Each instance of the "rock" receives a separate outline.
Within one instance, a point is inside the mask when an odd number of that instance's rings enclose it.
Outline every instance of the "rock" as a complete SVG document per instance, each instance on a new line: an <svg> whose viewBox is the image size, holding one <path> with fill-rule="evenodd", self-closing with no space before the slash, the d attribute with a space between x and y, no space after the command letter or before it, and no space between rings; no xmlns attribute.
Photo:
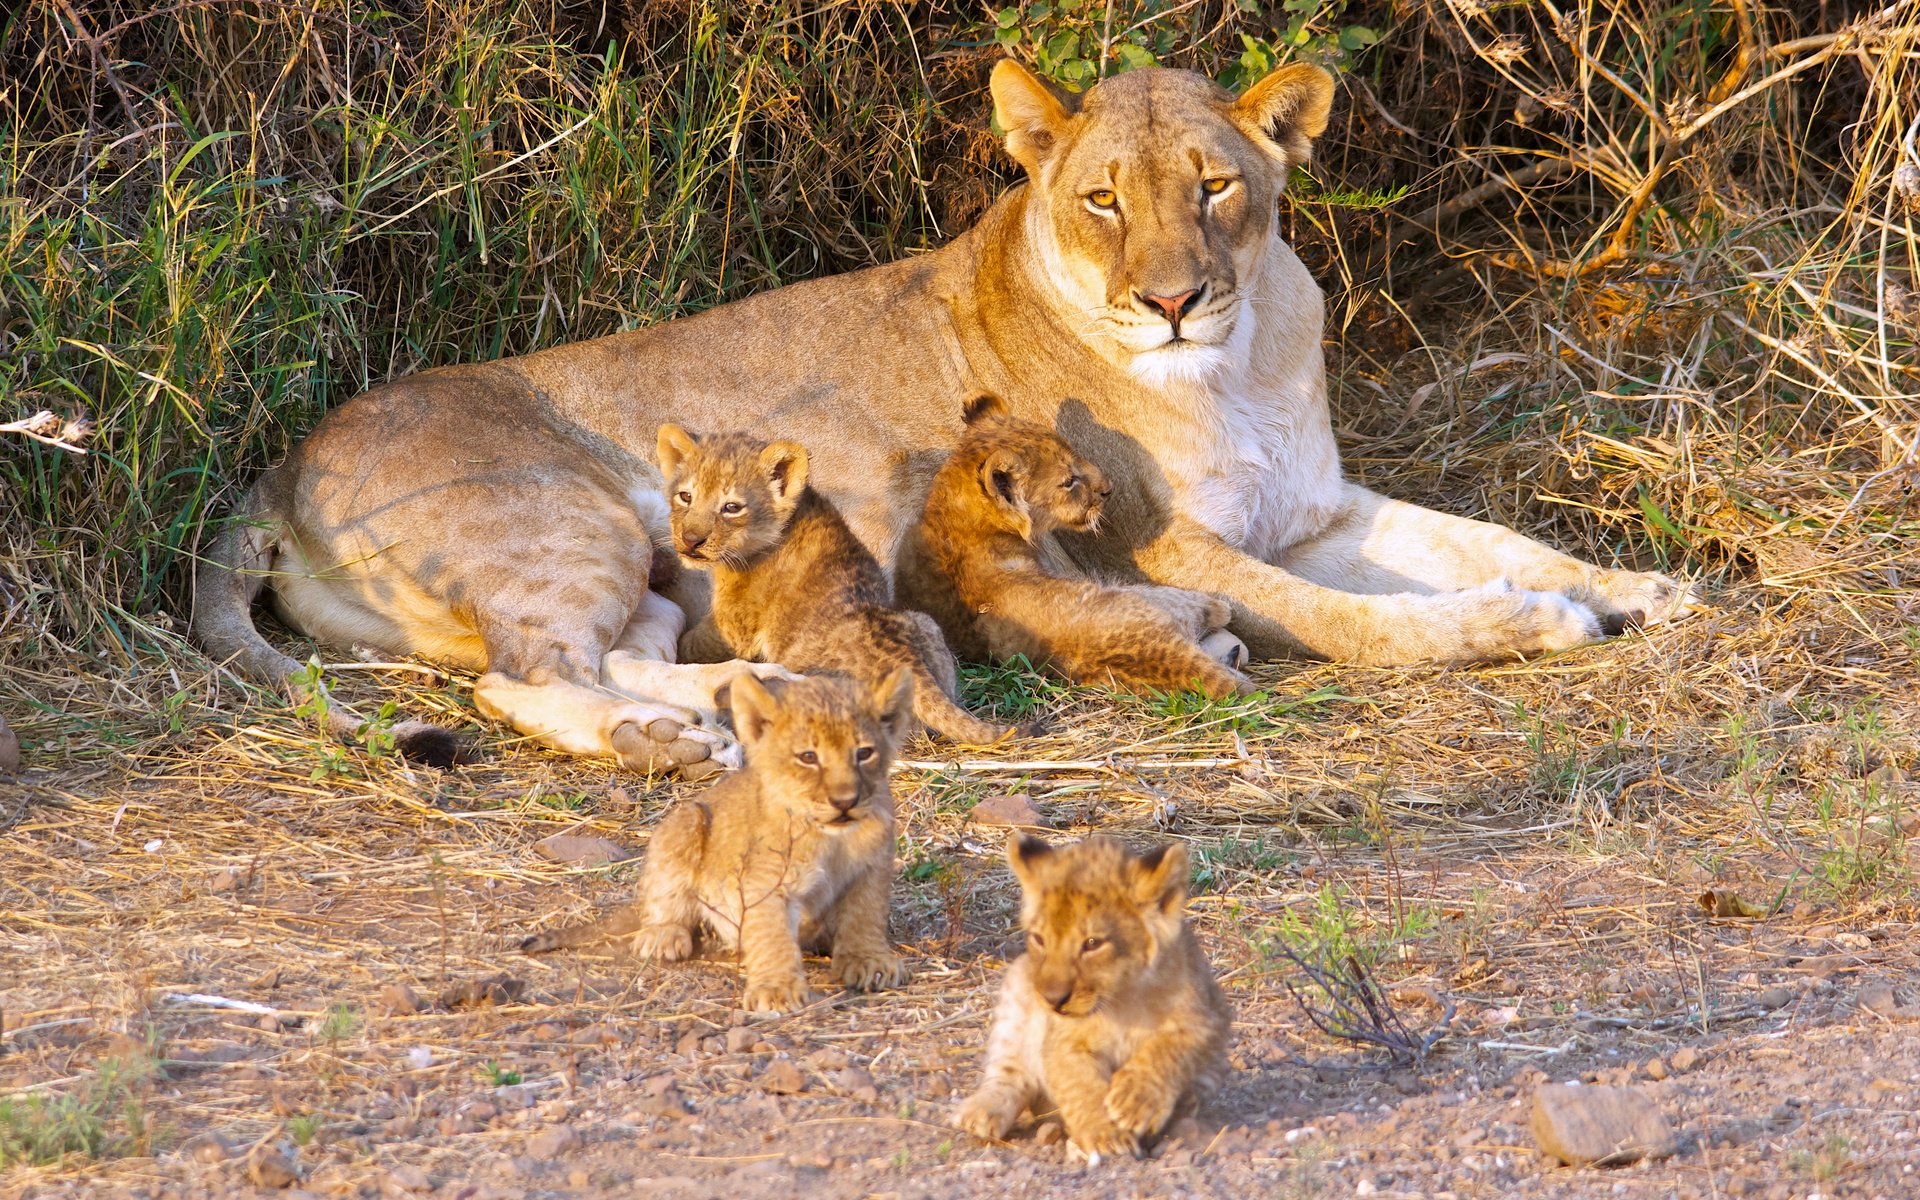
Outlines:
<svg viewBox="0 0 1920 1200"><path fill-rule="evenodd" d="M204 1135L190 1140L181 1147L181 1153L195 1162L205 1164L216 1164L225 1160L231 1156L233 1148L217 1135Z"/></svg>
<svg viewBox="0 0 1920 1200"><path fill-rule="evenodd" d="M383 1183L384 1190L393 1195L409 1195L429 1192L434 1189L434 1185L424 1171L417 1167L408 1165L394 1167L388 1174Z"/></svg>
<svg viewBox="0 0 1920 1200"><path fill-rule="evenodd" d="M1757 1002L1761 1007L1771 1011L1781 1008L1792 1002L1794 994L1791 989L1776 986L1768 988L1760 993Z"/></svg>
<svg viewBox="0 0 1920 1200"><path fill-rule="evenodd" d="M244 879L244 872L239 868L232 866L226 866L212 876L208 884L209 894L222 894L233 891L240 887Z"/></svg>
<svg viewBox="0 0 1920 1200"><path fill-rule="evenodd" d="M1861 986L1858 995L1858 1003L1863 1010L1881 1015L1893 1015L1898 1007L1897 1001L1893 988L1885 983L1871 983Z"/></svg>
<svg viewBox="0 0 1920 1200"><path fill-rule="evenodd" d="M1568 1165L1619 1165L1643 1158L1666 1158L1677 1149L1677 1138L1665 1116L1651 1100L1636 1089L1549 1084L1535 1090L1530 1127L1541 1152Z"/></svg>
<svg viewBox="0 0 1920 1200"><path fill-rule="evenodd" d="M1645 1072L1648 1077L1657 1081L1664 1080L1669 1077L1669 1069L1665 1061L1658 1056L1648 1061L1645 1067Z"/></svg>
<svg viewBox="0 0 1920 1200"><path fill-rule="evenodd" d="M726 1035L725 1047L728 1054L739 1054L748 1052L758 1039L758 1033L749 1027L742 1026L729 1029Z"/></svg>
<svg viewBox="0 0 1920 1200"><path fill-rule="evenodd" d="M577 1046L605 1046L618 1045L623 1040L618 1030L606 1023L595 1023L574 1031L569 1038L570 1043Z"/></svg>
<svg viewBox="0 0 1920 1200"><path fill-rule="evenodd" d="M797 1094L806 1090L806 1081L799 1067L788 1059L774 1059L761 1072L757 1081L762 1090L774 1094Z"/></svg>
<svg viewBox="0 0 1920 1200"><path fill-rule="evenodd" d="M524 981L503 974L476 980L467 980L450 985L440 993L439 1001L443 1007L452 1008L487 1004L504 1005L518 1001L527 987Z"/></svg>
<svg viewBox="0 0 1920 1200"><path fill-rule="evenodd" d="M4 717L0 715L0 776L13 776L20 773L22 762L21 750L17 735L10 729Z"/></svg>
<svg viewBox="0 0 1920 1200"><path fill-rule="evenodd" d="M526 1148L526 1155L534 1160L544 1162L553 1160L575 1149L579 1144L580 1138L570 1125L555 1125L542 1130L529 1139Z"/></svg>
<svg viewBox="0 0 1920 1200"><path fill-rule="evenodd" d="M686 1118L688 1111L684 1095L668 1077L661 1077L665 1085L659 1088L648 1088L637 1105L628 1115L628 1119L636 1123L649 1118L659 1117L675 1120Z"/></svg>
<svg viewBox="0 0 1920 1200"><path fill-rule="evenodd" d="M1036 828L1046 828L1049 824L1032 804L1030 797L1024 794L1008 794L988 797L978 802L972 811L972 820L979 825Z"/></svg>
<svg viewBox="0 0 1920 1200"><path fill-rule="evenodd" d="M1692 1047L1684 1047L1676 1051L1671 1057L1670 1062L1675 1072L1688 1072L1698 1065L1702 1058L1700 1052Z"/></svg>
<svg viewBox="0 0 1920 1200"><path fill-rule="evenodd" d="M833 1077L834 1088L838 1093L863 1103L871 1104L878 1102L878 1092L874 1079L868 1071L858 1068L847 1068L836 1073Z"/></svg>
<svg viewBox="0 0 1920 1200"><path fill-rule="evenodd" d="M274 1189L285 1189L291 1187L298 1179L298 1173L294 1165L287 1157L276 1150L263 1146L250 1155L246 1163L246 1174L249 1180L259 1187Z"/></svg>
<svg viewBox="0 0 1920 1200"><path fill-rule="evenodd" d="M558 833L536 842L533 848L535 852L552 861L571 864L602 865L623 861L634 856L633 851L607 838L567 833Z"/></svg>
<svg viewBox="0 0 1920 1200"><path fill-rule="evenodd" d="M406 983L395 981L387 984L382 988L373 1006L377 1013L388 1016L401 1016L414 1015L421 1010L421 999Z"/></svg>
<svg viewBox="0 0 1920 1200"><path fill-rule="evenodd" d="M837 1048L827 1048L815 1052L807 1057L807 1064L816 1071L824 1073L845 1069L851 1065L851 1059L846 1052Z"/></svg>

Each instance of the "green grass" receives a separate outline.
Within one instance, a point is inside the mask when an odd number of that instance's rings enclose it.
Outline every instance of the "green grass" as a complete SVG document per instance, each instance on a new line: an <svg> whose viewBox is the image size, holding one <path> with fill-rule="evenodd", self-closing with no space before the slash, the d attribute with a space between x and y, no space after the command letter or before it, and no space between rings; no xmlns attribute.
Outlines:
<svg viewBox="0 0 1920 1200"><path fill-rule="evenodd" d="M963 664L960 669L961 702L970 709L985 712L1004 720L1019 721L1035 715L1055 699L1071 690L1068 686L1036 670L1023 655L991 664Z"/></svg>
<svg viewBox="0 0 1920 1200"><path fill-rule="evenodd" d="M158 1063L150 1054L103 1060L98 1067L63 1091L0 1100L0 1169L19 1164L54 1165L73 1158L97 1159L149 1152L151 1134L142 1093L158 1072Z"/></svg>

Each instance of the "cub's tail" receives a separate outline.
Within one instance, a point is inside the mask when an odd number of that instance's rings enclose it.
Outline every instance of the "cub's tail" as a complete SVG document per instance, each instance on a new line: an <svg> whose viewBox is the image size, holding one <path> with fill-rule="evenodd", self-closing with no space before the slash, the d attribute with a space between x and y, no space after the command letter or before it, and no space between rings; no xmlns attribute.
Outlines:
<svg viewBox="0 0 1920 1200"><path fill-rule="evenodd" d="M520 950L529 955L596 944L636 932L642 927L642 912L640 904L630 904L615 910L597 920L531 935L520 943Z"/></svg>
<svg viewBox="0 0 1920 1200"><path fill-rule="evenodd" d="M915 717L946 739L963 744L982 746L995 745L1022 731L1019 727L998 725L973 716L952 699L931 671L916 663L914 669L915 683L913 707Z"/></svg>
<svg viewBox="0 0 1920 1200"><path fill-rule="evenodd" d="M291 701L305 701L320 684L295 682L303 666L268 643L253 624L252 607L268 577L276 549L289 532L279 471L268 471L249 493L242 518L229 523L215 538L197 565L189 630L191 638L210 658L226 663L254 681L274 688ZM444 767L460 762L463 747L454 732L425 721L408 720L393 726L394 747L405 757L430 765ZM342 741L356 739L367 720L329 696L326 705L327 733Z"/></svg>

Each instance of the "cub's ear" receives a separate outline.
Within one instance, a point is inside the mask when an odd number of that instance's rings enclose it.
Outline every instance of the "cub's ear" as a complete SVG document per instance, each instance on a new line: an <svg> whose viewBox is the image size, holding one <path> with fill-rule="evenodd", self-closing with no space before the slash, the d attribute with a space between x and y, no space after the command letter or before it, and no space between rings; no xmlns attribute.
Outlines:
<svg viewBox="0 0 1920 1200"><path fill-rule="evenodd" d="M751 674L743 672L731 682L729 701L735 730L743 743L752 745L762 741L778 712L780 702L765 685Z"/></svg>
<svg viewBox="0 0 1920 1200"><path fill-rule="evenodd" d="M1036 872L1054 852L1054 846L1032 835L1015 832L1010 835L1006 844L1006 854L1011 870L1024 889L1032 887Z"/></svg>
<svg viewBox="0 0 1920 1200"><path fill-rule="evenodd" d="M656 443L657 459L664 474L669 478L676 476L685 460L694 455L698 448L698 440L679 426L672 424L663 424L658 431Z"/></svg>
<svg viewBox="0 0 1920 1200"><path fill-rule="evenodd" d="M912 732L914 683L911 668L901 667L895 670L873 690L873 702L894 749Z"/></svg>
<svg viewBox="0 0 1920 1200"><path fill-rule="evenodd" d="M1007 517L1017 534L1024 539L1031 539L1033 528L1032 517L1025 497L1026 465L1014 451L998 450L988 456L980 468L980 484L989 501Z"/></svg>
<svg viewBox="0 0 1920 1200"><path fill-rule="evenodd" d="M785 502L798 496L807 486L809 475L809 458L806 449L796 442L781 440L768 445L760 454L760 464L772 487L774 497L777 502Z"/></svg>
<svg viewBox="0 0 1920 1200"><path fill-rule="evenodd" d="M1167 915L1176 915L1184 908L1190 877L1188 854L1183 844L1171 843L1146 852L1134 859L1134 892L1140 903L1158 908Z"/></svg>
<svg viewBox="0 0 1920 1200"><path fill-rule="evenodd" d="M1053 154L1072 113L1058 92L1015 60L1008 58L996 63L990 78L990 89L994 102L995 119L1004 133L1007 152L1026 169L1030 176L1038 177L1042 164Z"/></svg>
<svg viewBox="0 0 1920 1200"><path fill-rule="evenodd" d="M1333 96L1333 77L1321 67L1307 63L1294 63L1275 69L1240 96L1228 110L1229 118L1260 147L1283 160L1288 168L1306 163L1310 155L1310 143L1325 130Z"/></svg>
<svg viewBox="0 0 1920 1200"><path fill-rule="evenodd" d="M967 401L963 408L963 422L970 427L988 421L1008 419L1010 413L1005 403L999 396L989 393L982 393Z"/></svg>

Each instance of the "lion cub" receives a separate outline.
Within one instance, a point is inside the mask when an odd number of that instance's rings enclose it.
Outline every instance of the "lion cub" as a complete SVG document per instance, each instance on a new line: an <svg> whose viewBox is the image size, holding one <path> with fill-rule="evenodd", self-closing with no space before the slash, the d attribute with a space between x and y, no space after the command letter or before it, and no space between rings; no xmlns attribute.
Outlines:
<svg viewBox="0 0 1920 1200"><path fill-rule="evenodd" d="M1017 834L1007 844L1007 856L1022 889L1021 925L1027 932L1027 950L1007 971L988 1042L983 1083L958 1111L958 1125L981 1138L1001 1138L1029 1108L1038 1115L1057 1105L1071 1143L1090 1156L1140 1152L1182 1110L1189 1110L1224 1081L1232 1011L1184 915L1188 876L1187 852L1176 843L1136 856L1116 840L1098 836L1061 848Z"/></svg>
<svg viewBox="0 0 1920 1200"><path fill-rule="evenodd" d="M968 430L931 485L920 524L901 554L901 602L935 615L956 651L970 658L1024 655L1037 666L1049 665L1075 683L1108 684L1139 693L1197 689L1217 698L1252 690L1246 678L1202 649L1202 640L1211 636L1244 651L1225 630L1231 607L1218 596L1168 587L1114 585L1062 576L1042 562L1041 541L1052 529L1096 529L1110 486L1098 470L1042 425L1013 418L1000 399L986 394L968 402L964 415Z"/></svg>
<svg viewBox="0 0 1920 1200"><path fill-rule="evenodd" d="M686 561L712 570L712 612L682 638L683 657L690 662L739 657L780 664L795 672L842 671L872 685L896 666L913 670L916 717L954 742L992 745L1013 730L975 718L954 702L958 669L936 623L924 613L895 611L886 575L828 499L809 486L807 450L792 441L763 442L742 434L719 434L697 439L673 424L659 430L657 450L670 498L670 521L676 548Z"/></svg>
<svg viewBox="0 0 1920 1200"><path fill-rule="evenodd" d="M641 957L675 962L692 956L696 931L703 930L740 956L747 977L743 1007L752 1012L801 1008L810 998L802 963L802 947L831 951L833 977L848 988L867 989L904 984L909 972L887 941L887 917L895 841L895 813L889 778L891 761L912 717L912 676L900 669L871 690L839 676L765 682L743 675L730 687L734 725L746 752L746 766L697 798L683 799L654 832L636 901L597 921L531 936L520 947L532 954L630 934Z"/></svg>

